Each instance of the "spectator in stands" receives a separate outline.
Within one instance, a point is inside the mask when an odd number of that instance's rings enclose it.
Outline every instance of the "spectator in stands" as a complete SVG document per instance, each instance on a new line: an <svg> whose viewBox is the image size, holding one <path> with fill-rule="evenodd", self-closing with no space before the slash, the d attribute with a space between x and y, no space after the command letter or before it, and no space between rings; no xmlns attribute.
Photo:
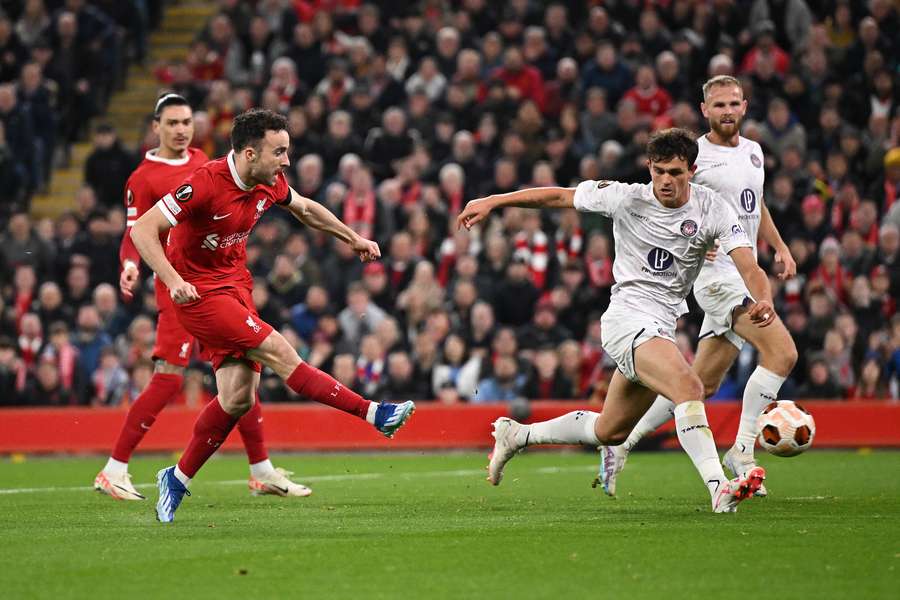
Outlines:
<svg viewBox="0 0 900 600"><path fill-rule="evenodd" d="M77 256L86 261L84 264L90 268L91 284L109 283L117 281L119 272L118 255L118 241L113 239L110 224L103 212L95 212L89 218L87 224L87 231L77 238L72 248L73 255Z"/></svg>
<svg viewBox="0 0 900 600"><path fill-rule="evenodd" d="M374 396L386 375L386 352L379 338L371 334L363 336L358 346L359 354L356 363L357 374L356 378L358 382L360 393L370 397ZM348 344L347 348L357 348Z"/></svg>
<svg viewBox="0 0 900 600"><path fill-rule="evenodd" d="M14 406L20 404L22 400L22 391L25 385L25 367L17 355L16 346L12 338L5 336L0 336L0 406Z"/></svg>
<svg viewBox="0 0 900 600"><path fill-rule="evenodd" d="M535 305L533 321L523 327L517 337L523 350L534 350L544 347L551 346L555 347L572 336L571 332L557 323L556 310L549 296L545 296Z"/></svg>
<svg viewBox="0 0 900 600"><path fill-rule="evenodd" d="M93 389L91 404L97 406L120 406L128 394L129 376L125 369L121 366L119 358L112 346L106 346L101 351L99 368L94 373L92 381Z"/></svg>
<svg viewBox="0 0 900 600"><path fill-rule="evenodd" d="M51 361L41 361L34 374L29 380L23 394L23 404L31 406L68 406L82 404L78 396L73 392L64 388L61 383L58 367Z"/></svg>
<svg viewBox="0 0 900 600"><path fill-rule="evenodd" d="M112 343L110 336L101 329L101 322L97 308L89 303L80 307L78 311L74 336L74 344L79 353L79 376L82 381L91 381L94 373L100 365L101 350Z"/></svg>
<svg viewBox="0 0 900 600"><path fill-rule="evenodd" d="M817 356L810 361L807 383L801 386L797 389L796 396L799 399L838 399L843 397L843 391L835 381L828 367L827 361L822 356Z"/></svg>
<svg viewBox="0 0 900 600"><path fill-rule="evenodd" d="M102 206L108 208L121 205L126 181L135 167L137 162L133 154L123 146L114 127L107 123L102 123L95 128L93 141L94 147L85 164L84 180L97 192L98 200Z"/></svg>
<svg viewBox="0 0 900 600"><path fill-rule="evenodd" d="M53 252L42 239L38 237L32 227L31 219L27 213L20 212L13 215L9 220L7 226L7 231L0 235L0 275L6 270L6 277L10 277L13 271L18 265L27 264L33 267L37 276L41 279L53 276L52 268Z"/></svg>
<svg viewBox="0 0 900 600"><path fill-rule="evenodd" d="M44 328L47 330L52 323L59 322L70 324L74 322L74 312L72 308L65 304L62 292L58 284L53 281L47 281L40 285L37 297L36 311Z"/></svg>
<svg viewBox="0 0 900 600"><path fill-rule="evenodd" d="M337 315L344 341L353 346L358 346L362 337L368 333L372 332L387 315L371 301L368 293L363 285L359 283L353 283L348 290L347 299L347 307Z"/></svg>
<svg viewBox="0 0 900 600"><path fill-rule="evenodd" d="M493 375L480 381L476 392L471 401L475 403L506 402L512 402L522 397L522 389L525 383L525 376L518 372L518 366L514 357L508 356L497 356L493 368Z"/></svg>
<svg viewBox="0 0 900 600"><path fill-rule="evenodd" d="M386 376L379 386L375 396L383 401L412 400L418 401L433 398L428 384L428 380L424 380L417 376L409 355L403 351L395 351L388 356L388 366Z"/></svg>
<svg viewBox="0 0 900 600"><path fill-rule="evenodd" d="M522 390L523 395L530 400L541 400L570 399L572 395L572 384L561 371L559 357L554 346L539 348L534 357L534 366Z"/></svg>

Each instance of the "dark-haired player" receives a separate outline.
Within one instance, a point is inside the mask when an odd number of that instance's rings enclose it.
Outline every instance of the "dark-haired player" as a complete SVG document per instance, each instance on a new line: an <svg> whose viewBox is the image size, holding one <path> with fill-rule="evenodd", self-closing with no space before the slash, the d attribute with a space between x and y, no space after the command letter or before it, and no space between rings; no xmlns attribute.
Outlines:
<svg viewBox="0 0 900 600"><path fill-rule="evenodd" d="M734 445L723 457L723 465L737 476L755 467L754 449L757 433L757 419L766 405L775 401L782 385L796 363L797 351L789 332L781 321L776 318L771 327L757 328L748 317L746 305L753 300L731 257L719 253L714 260L705 263L694 284L694 295L705 315L700 331L697 354L692 367L704 384L706 398L715 393L740 352L745 339L758 351L759 363L747 382L743 395L742 410ZM778 232L763 200L764 178L764 158L760 145L739 135L747 104L740 82L732 76L712 77L703 87L704 101L701 107L711 130L698 139L699 152L694 182L715 190L734 210L755 249L758 234L775 250L775 260L785 266L779 278L786 279L796 275L796 266L789 249ZM661 395L637 424L625 442L618 446L602 446L599 471L596 481L610 497L615 495L617 476L624 466L628 453L643 437L669 420L674 409L673 403ZM761 486L755 495L767 496L765 486Z"/></svg>
<svg viewBox="0 0 900 600"><path fill-rule="evenodd" d="M706 417L702 382L686 362L675 343L676 322L682 304L700 270L708 250L717 242L732 259L756 301L747 314L758 327L766 327L776 318L767 277L758 266L749 241L733 210L712 190L690 183L699 149L691 134L674 128L654 134L647 146L648 166L652 180L651 184L626 184L609 181L583 181L575 188L552 187L523 190L471 201L458 217L459 225L469 227L484 219L493 209L508 206L531 208L570 208L602 214L612 219L615 245L614 275L616 280L608 310L602 316L603 346L619 367L612 377L602 413L576 411L549 421L524 426L506 417L494 422L495 443L488 468L491 483L499 485L505 464L519 451L533 444L620 445L660 393L673 401L679 441L692 460L710 494L713 512L735 512L738 503L753 494L763 482L765 471L758 466L730 481L725 477Z"/></svg>
<svg viewBox="0 0 900 600"><path fill-rule="evenodd" d="M154 373L148 385L131 406L107 464L95 477L94 489L120 500L142 500L146 498L133 487L128 468L130 457L163 409L181 391L184 369L188 365L195 338L178 322L167 288L157 279L156 292L158 316L153 358L155 362ZM130 237L131 226L178 182L182 181L210 159L201 151L190 147L194 129L192 109L182 96L170 93L160 96L155 106L153 127L160 140L158 148L149 151L126 183L125 198L127 216L126 231L120 247L120 290L126 299L130 299L139 276L140 256ZM256 402L253 409L240 420L238 426L250 464L249 487L253 493L286 496L307 496L312 492L309 488L291 481L287 472L272 465L264 441L261 408ZM160 242L165 244L165 236L160 236Z"/></svg>
<svg viewBox="0 0 900 600"><path fill-rule="evenodd" d="M211 359L217 380L218 398L206 406L195 423L192 438L177 465L161 470L157 475L159 498L156 508L158 520L170 523L187 490L190 480L225 439L240 417L254 406L262 364L284 379L288 387L303 397L326 404L366 420L387 437L392 437L416 408L412 402L397 404L374 404L336 382L332 377L304 363L286 339L260 318L252 301L252 279L246 265L246 241L259 217L276 204L291 212L301 223L327 233L348 244L364 262L380 258L379 245L360 236L321 205L292 191L283 172L289 165L287 119L268 110L251 110L236 117L231 132L232 151L224 158L206 163L137 220L130 233L139 253L169 290L179 322L200 342L201 348ZM170 241L165 252L159 238L168 232Z"/></svg>

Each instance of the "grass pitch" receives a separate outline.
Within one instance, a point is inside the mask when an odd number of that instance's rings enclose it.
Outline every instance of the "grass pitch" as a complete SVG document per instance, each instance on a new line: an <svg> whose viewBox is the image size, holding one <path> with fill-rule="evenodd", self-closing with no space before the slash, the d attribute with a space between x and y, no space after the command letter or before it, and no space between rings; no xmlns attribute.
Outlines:
<svg viewBox="0 0 900 600"><path fill-rule="evenodd" d="M589 453L528 452L513 459L499 489L484 482L484 454L276 455L274 463L297 472L296 479L314 488L312 498L250 497L245 482L246 462L234 455L211 460L195 481L173 524L161 525L154 520L155 486L140 486L149 496L146 502L116 502L88 488L104 459L32 458L20 463L4 459L0 466L0 592L2 598L495 598L680 598L747 597L808 598L896 598L900 583L900 452L812 452L792 460L761 456L769 475L770 498L748 500L735 515L712 515L706 491L683 453L633 453L619 481L619 498L612 501L590 486L597 458ZM136 483L148 484L170 457L136 458L131 469Z"/></svg>

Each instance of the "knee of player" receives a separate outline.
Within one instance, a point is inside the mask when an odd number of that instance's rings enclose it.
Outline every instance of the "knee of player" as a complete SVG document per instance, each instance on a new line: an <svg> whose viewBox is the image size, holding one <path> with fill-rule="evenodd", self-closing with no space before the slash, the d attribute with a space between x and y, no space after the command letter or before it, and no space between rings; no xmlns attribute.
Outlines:
<svg viewBox="0 0 900 600"><path fill-rule="evenodd" d="M681 398L672 400L677 403L680 401L702 401L706 396L706 392L707 388L698 376L694 372L689 372L681 377L678 388ZM716 391L713 388L713 393Z"/></svg>
<svg viewBox="0 0 900 600"><path fill-rule="evenodd" d="M798 351L793 341L790 336L786 336L785 340L778 344L771 347L765 347L760 349L760 363L779 375L786 377L790 374L797 362L798 358Z"/></svg>
<svg viewBox="0 0 900 600"><path fill-rule="evenodd" d="M220 399L225 410L230 414L234 416L242 415L249 411L255 401L255 393L237 393L226 395L220 394Z"/></svg>

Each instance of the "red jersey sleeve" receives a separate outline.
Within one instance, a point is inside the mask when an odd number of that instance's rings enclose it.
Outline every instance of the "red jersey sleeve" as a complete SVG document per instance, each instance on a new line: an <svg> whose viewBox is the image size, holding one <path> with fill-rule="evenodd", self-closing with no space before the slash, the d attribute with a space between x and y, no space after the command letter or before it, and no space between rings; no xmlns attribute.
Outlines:
<svg viewBox="0 0 900 600"><path fill-rule="evenodd" d="M140 255L133 243L130 235L131 229L138 218L152 206L156 199L152 197L150 187L142 177L131 176L126 184L124 201L126 208L126 228L121 242L119 251L120 265L124 267L125 261L130 261L139 267L141 260Z"/></svg>
<svg viewBox="0 0 900 600"><path fill-rule="evenodd" d="M274 188L273 199L273 203L283 206L290 204L292 197L290 188L285 175L283 173L279 173Z"/></svg>
<svg viewBox="0 0 900 600"><path fill-rule="evenodd" d="M173 227L195 215L202 213L214 193L213 187L210 176L206 169L201 168L188 177L184 182L172 191L163 196L156 204Z"/></svg>

